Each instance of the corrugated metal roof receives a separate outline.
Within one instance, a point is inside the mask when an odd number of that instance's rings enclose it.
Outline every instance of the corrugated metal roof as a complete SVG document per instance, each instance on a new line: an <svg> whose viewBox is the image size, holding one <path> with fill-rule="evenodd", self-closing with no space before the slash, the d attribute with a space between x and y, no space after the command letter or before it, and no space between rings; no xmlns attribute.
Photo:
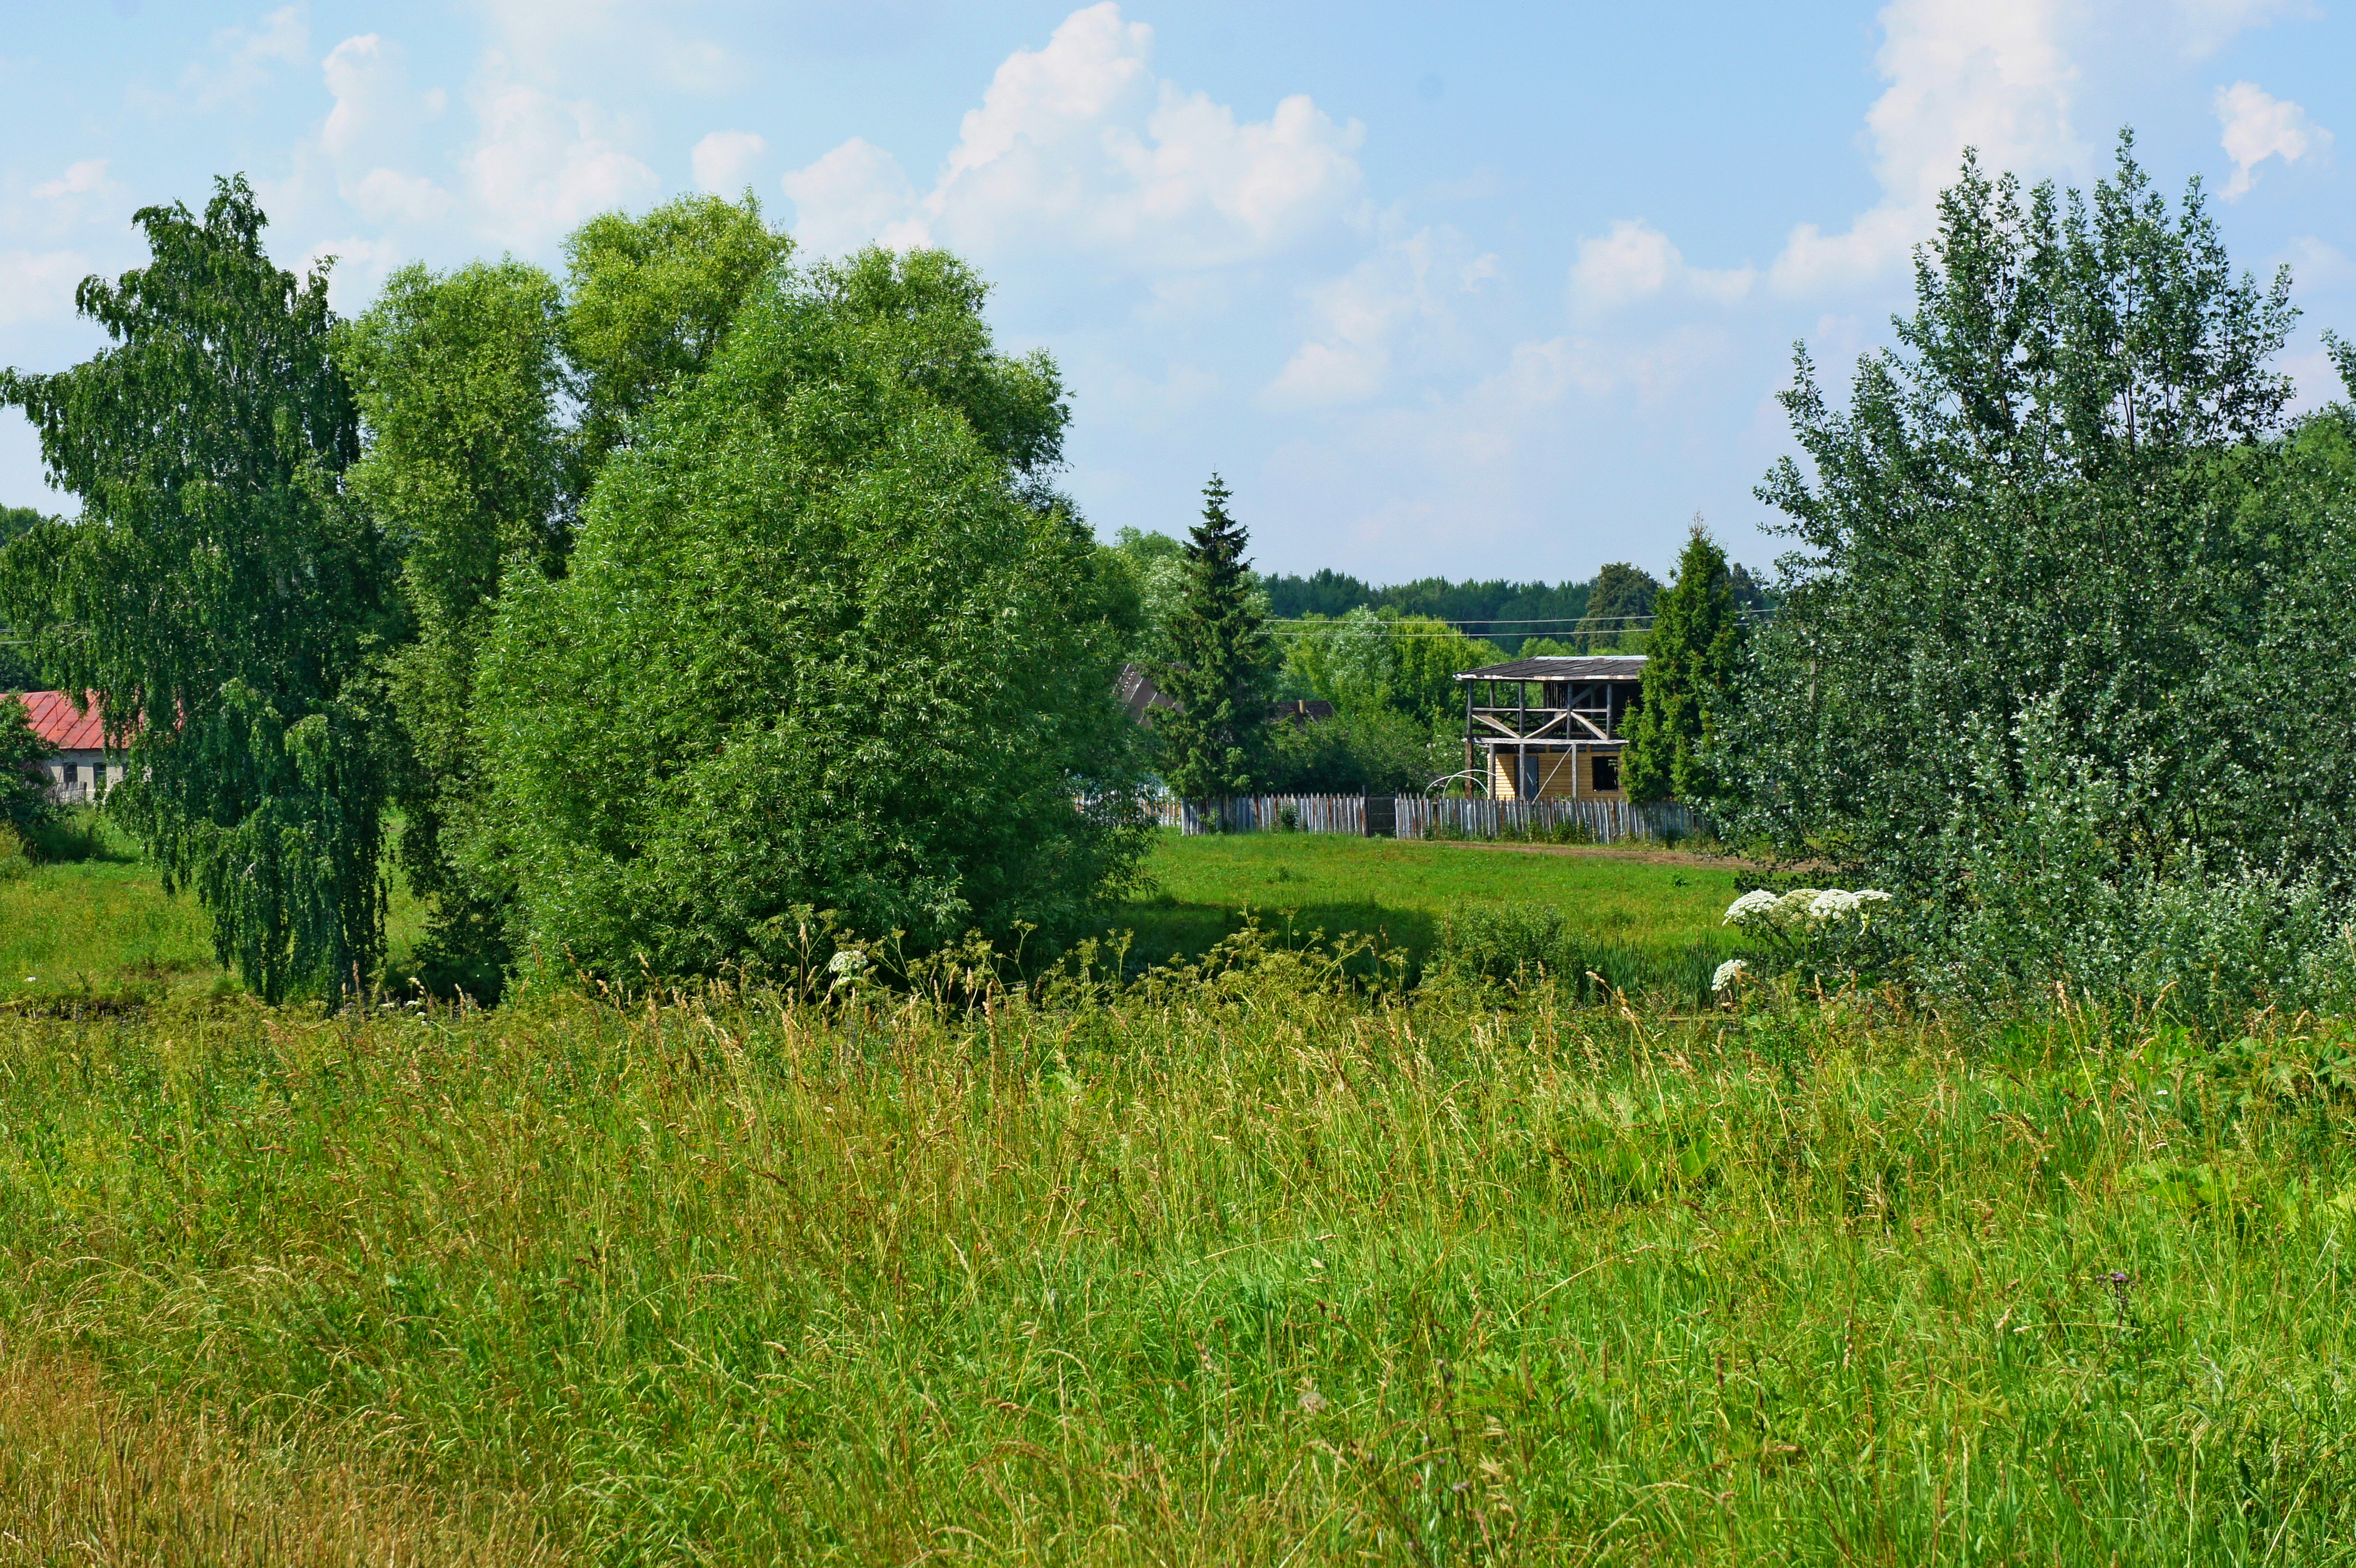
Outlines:
<svg viewBox="0 0 2356 1568"><path fill-rule="evenodd" d="M24 692L21 699L28 712L32 727L42 739L61 751L102 749L104 744L102 712L93 703L87 714L78 713L68 695L60 692Z"/></svg>
<svg viewBox="0 0 2356 1568"><path fill-rule="evenodd" d="M1463 671L1455 676L1458 681L1494 680L1545 681L1640 680L1646 660L1644 655L1601 655L1593 656L1537 656Z"/></svg>

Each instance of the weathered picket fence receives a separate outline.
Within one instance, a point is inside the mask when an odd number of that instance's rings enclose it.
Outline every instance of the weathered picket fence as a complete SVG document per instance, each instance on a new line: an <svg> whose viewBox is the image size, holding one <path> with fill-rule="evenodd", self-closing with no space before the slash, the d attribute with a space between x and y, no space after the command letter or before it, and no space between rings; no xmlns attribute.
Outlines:
<svg viewBox="0 0 2356 1568"><path fill-rule="evenodd" d="M1370 836L1551 837L1569 831L1596 843L1693 838L1711 831L1707 817L1679 802L1637 804L1612 800L1506 801L1475 799L1338 795L1261 795L1227 798L1202 804L1164 799L1151 804L1161 825L1180 827L1185 834L1286 831Z"/></svg>

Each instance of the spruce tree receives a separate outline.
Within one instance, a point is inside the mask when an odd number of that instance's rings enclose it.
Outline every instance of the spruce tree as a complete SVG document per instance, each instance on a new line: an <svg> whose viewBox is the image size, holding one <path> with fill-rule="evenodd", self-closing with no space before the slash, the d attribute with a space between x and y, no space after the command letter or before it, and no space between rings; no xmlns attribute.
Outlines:
<svg viewBox="0 0 2356 1568"><path fill-rule="evenodd" d="M1730 696L1741 655L1742 628L1726 556L1696 518L1672 586L1658 596L1648 643L1641 706L1633 720L1623 763L1625 785L1633 800L1657 800L1673 796L1687 800L1709 800L1719 794L1719 784L1709 766L1707 741L1716 736Z"/></svg>
<svg viewBox="0 0 2356 1568"><path fill-rule="evenodd" d="M1151 671L1157 682L1179 705L1157 721L1165 782L1182 799L1200 801L1249 791L1263 751L1270 701L1273 652L1245 554L1248 533L1226 510L1232 494L1215 473L1205 487L1203 520L1190 532L1183 605L1169 633L1174 658Z"/></svg>

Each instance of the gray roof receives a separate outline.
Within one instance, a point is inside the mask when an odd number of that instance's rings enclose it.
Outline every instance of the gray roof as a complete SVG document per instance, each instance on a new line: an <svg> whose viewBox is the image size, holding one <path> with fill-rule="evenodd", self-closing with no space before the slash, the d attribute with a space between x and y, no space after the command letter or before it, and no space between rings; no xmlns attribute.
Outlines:
<svg viewBox="0 0 2356 1568"><path fill-rule="evenodd" d="M1460 672L1457 681L1504 680L1560 682L1572 681L1640 681L1646 660L1644 655L1601 655L1594 656L1535 656Z"/></svg>

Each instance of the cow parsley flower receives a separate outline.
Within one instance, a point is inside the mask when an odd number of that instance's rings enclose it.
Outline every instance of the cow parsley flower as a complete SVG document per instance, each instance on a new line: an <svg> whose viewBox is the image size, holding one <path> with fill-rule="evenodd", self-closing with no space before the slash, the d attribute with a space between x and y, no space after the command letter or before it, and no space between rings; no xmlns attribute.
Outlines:
<svg viewBox="0 0 2356 1568"><path fill-rule="evenodd" d="M1779 902L1778 895L1765 889L1755 889L1738 897L1728 908L1722 922L1740 926L1749 923L1753 918L1773 910Z"/></svg>
<svg viewBox="0 0 2356 1568"><path fill-rule="evenodd" d="M1854 893L1837 888L1824 890L1816 894L1808 906L1808 918L1820 921L1838 920L1858 913L1860 907L1859 897Z"/></svg>
<svg viewBox="0 0 2356 1568"><path fill-rule="evenodd" d="M870 961L864 953L853 949L845 949L837 951L829 961L828 972L840 976L857 976L868 967Z"/></svg>
<svg viewBox="0 0 2356 1568"><path fill-rule="evenodd" d="M1726 992L1734 987L1749 972L1749 967L1744 960L1735 958L1718 966L1713 976L1712 990L1714 994Z"/></svg>

